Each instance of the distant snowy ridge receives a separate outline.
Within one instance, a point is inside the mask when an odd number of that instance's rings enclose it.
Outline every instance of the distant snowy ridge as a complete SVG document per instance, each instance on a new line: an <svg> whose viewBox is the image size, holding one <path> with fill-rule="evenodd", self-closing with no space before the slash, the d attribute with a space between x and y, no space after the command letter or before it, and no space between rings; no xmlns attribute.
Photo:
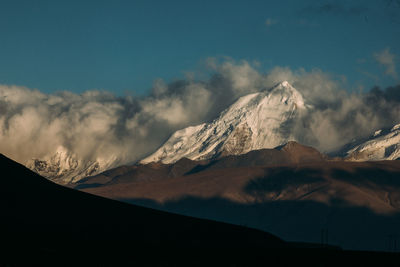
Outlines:
<svg viewBox="0 0 400 267"><path fill-rule="evenodd" d="M144 164L152 162L173 163L184 157L194 160L208 159L219 156L244 154L252 150L267 148L273 148L295 139L292 135L290 129L291 122L303 111L307 109L301 94L286 81L278 84L271 89L260 92L247 95L240 98L228 108L221 113L219 117L212 122L189 127L177 131L153 154L140 161L140 163Z"/></svg>
<svg viewBox="0 0 400 267"><path fill-rule="evenodd" d="M379 130L375 131L374 135L369 139L361 144L356 146L348 151L346 159L352 161L365 161L388 160L393 160L400 159L400 124L397 124L388 131Z"/></svg>
<svg viewBox="0 0 400 267"><path fill-rule="evenodd" d="M87 161L79 160L77 156L60 145L54 155L40 159L32 159L26 163L26 166L37 173L57 183L64 184L76 182L85 177L95 175L108 169L116 166L117 158L112 156L107 159L98 159L94 161Z"/></svg>

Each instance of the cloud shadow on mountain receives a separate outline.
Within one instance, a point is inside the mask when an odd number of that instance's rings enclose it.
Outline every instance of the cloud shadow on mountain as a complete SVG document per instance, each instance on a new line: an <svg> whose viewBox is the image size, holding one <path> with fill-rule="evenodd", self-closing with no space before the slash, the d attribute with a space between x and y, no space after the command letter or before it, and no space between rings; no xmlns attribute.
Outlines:
<svg viewBox="0 0 400 267"><path fill-rule="evenodd" d="M334 169L331 174L334 179L342 180L351 183L355 185L370 183L372 185L384 186L388 186L393 187L400 190L400 178L399 171L395 172L376 168L356 168L355 172L351 172L339 169Z"/></svg>
<svg viewBox="0 0 400 267"><path fill-rule="evenodd" d="M293 186L297 188L304 185L308 185L309 186L318 183L322 183L327 181L325 179L321 178L322 174L321 170L307 168L298 170L288 167L281 167L279 168L267 169L265 175L262 177L256 178L252 180L245 186L244 191L248 194L257 197L258 200L267 193L276 193L281 191L288 187Z"/></svg>
<svg viewBox="0 0 400 267"><path fill-rule="evenodd" d="M400 187L400 177L395 165L383 162L372 165L375 167L353 167L358 164L345 165L341 167L340 163L335 163L330 169L306 168L291 168L287 167L271 168L266 168L264 176L250 180L242 189L257 201L252 204L245 204L232 201L221 197L204 198L185 196L162 203L147 199L122 199L124 201L171 212L248 226L270 232L289 241L320 242L321 230L329 229L329 242L334 245L339 245L346 249L377 250L387 250L394 249L394 242L400 243L400 213L379 214L364 206L354 206L339 195L330 195L328 204L308 199L280 200L279 198L273 200L265 198L268 193L274 193L278 196L281 191L288 188L295 190L302 187L308 187L309 194L324 187L328 189L331 183L344 182L352 184L361 190L365 187L375 189L376 201L384 201L394 207L398 206L400 198L397 192ZM381 188L383 192L389 192L387 196L381 196Z"/></svg>

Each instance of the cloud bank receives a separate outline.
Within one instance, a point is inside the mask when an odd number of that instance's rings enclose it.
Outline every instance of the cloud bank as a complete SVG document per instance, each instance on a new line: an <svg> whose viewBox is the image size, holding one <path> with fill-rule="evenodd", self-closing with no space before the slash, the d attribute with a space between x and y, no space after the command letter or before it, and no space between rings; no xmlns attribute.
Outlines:
<svg viewBox="0 0 400 267"><path fill-rule="evenodd" d="M294 135L299 141L325 151L331 151L353 139L368 135L378 128L389 127L400 121L400 86L385 89L375 88L368 92L350 93L343 89L342 82L319 70L306 71L302 69L294 70L279 66L266 73L262 73L254 66L246 61L236 62L230 60L220 63L215 60L208 60L213 74L206 80L198 81L191 79L175 81L167 84L161 80L156 81L149 95L145 97L118 97L108 92L98 91L89 91L80 95L69 92L61 92L54 94L46 94L28 88L13 86L0 86L0 152L24 164L32 158L42 158L54 154L60 146L76 154L82 160L106 159L112 157L118 158L117 164L125 164L134 162L153 152L175 131L184 127L210 121L239 97L250 93L266 90L282 80L287 80L302 93L307 103L313 107L311 112L305 114L294 123L293 128Z"/></svg>

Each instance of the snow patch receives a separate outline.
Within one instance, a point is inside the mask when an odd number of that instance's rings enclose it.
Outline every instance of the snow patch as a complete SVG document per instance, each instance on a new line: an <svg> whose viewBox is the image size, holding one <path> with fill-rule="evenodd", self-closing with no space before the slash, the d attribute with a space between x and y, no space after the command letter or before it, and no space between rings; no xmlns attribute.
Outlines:
<svg viewBox="0 0 400 267"><path fill-rule="evenodd" d="M375 137L381 134L382 130L381 129L376 131L375 132L373 136L374 137Z"/></svg>

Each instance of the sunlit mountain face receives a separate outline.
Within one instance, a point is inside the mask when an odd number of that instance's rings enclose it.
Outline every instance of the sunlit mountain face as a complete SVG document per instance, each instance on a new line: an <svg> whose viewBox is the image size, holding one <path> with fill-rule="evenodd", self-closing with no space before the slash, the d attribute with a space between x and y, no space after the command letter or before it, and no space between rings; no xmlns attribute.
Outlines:
<svg viewBox="0 0 400 267"><path fill-rule="evenodd" d="M243 154L253 150L265 148L273 148L295 139L291 128L293 123L306 109L302 95L286 81L284 81L271 88L259 93L250 94L240 98L228 108L221 113L219 117L212 122L189 127L175 132L167 142L163 145L153 154L141 161L141 163L155 162L172 163L184 157L195 160L209 159L215 157L222 156Z"/></svg>

